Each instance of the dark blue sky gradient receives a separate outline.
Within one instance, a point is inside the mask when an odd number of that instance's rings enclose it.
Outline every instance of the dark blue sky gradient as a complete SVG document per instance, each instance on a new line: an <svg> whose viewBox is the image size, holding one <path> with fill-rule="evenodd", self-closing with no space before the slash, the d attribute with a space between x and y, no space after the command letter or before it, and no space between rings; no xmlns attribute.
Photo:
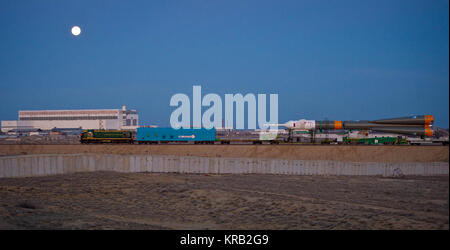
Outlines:
<svg viewBox="0 0 450 250"><path fill-rule="evenodd" d="M169 125L170 114L175 109L169 106L170 97L177 92L192 95L192 85L202 85L203 94L216 93L222 96L226 93L279 93L279 122L300 118L352 120L375 119L420 114L434 114L438 126L449 127L449 1L402 1L396 0L378 1L244 1L198 1L18 1L2 0L0 4L0 120L17 119L17 111L27 109L120 108L123 103L140 111L141 125L150 124ZM82 28L81 36L75 37L69 31L74 24Z"/></svg>

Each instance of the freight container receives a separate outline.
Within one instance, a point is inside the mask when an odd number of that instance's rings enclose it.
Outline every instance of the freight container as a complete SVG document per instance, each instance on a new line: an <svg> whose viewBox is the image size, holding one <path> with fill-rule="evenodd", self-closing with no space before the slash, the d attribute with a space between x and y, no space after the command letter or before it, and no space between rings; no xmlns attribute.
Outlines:
<svg viewBox="0 0 450 250"><path fill-rule="evenodd" d="M216 139L216 132L214 128L208 129L203 128L197 129L187 129L179 128L181 129L165 128L156 128L146 127L144 128L138 128L137 131L136 140L140 143L147 143L170 142L188 142L192 141L196 143L207 143L212 144Z"/></svg>

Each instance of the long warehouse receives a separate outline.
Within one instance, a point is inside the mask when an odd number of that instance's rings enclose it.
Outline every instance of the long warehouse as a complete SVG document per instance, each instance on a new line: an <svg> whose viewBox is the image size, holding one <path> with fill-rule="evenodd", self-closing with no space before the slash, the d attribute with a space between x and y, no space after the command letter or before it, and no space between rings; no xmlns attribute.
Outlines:
<svg viewBox="0 0 450 250"><path fill-rule="evenodd" d="M7 132L11 130L34 129L49 130L55 128L71 128L94 129L124 129L129 130L138 128L138 112L135 110L128 110L124 104L122 109L101 109L79 110L22 110L18 112L18 121L1 121L2 132Z"/></svg>

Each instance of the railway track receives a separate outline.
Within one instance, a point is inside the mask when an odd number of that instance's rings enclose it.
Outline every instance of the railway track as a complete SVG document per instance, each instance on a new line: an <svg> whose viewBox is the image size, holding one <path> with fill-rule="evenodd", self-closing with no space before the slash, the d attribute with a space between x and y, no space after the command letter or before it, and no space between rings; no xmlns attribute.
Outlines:
<svg viewBox="0 0 450 250"><path fill-rule="evenodd" d="M447 145L443 145L439 143L418 145L403 144L385 145L360 144L331 144L309 143L291 143L269 144L262 144L242 143L220 144L221 143L211 144L205 144L183 143L171 143L149 144L140 144L136 143L130 144L125 143L121 144L115 143L92 143L88 144L78 143L0 143L0 146L17 145L88 145L93 146L110 145L125 146L123 147L132 146L187 146L185 145L194 146L203 146L207 145L212 146L237 146L241 145L256 146L319 146L330 147L336 146L345 147L352 146L371 147L390 146L403 147L432 146L449 146Z"/></svg>

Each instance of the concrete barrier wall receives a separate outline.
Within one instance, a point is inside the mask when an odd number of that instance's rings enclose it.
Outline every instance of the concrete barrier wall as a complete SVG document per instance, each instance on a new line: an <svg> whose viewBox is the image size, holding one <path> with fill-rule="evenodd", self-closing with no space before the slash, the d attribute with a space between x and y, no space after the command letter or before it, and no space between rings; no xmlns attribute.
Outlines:
<svg viewBox="0 0 450 250"><path fill-rule="evenodd" d="M180 156L148 155L69 154L68 154L49 155L0 156L0 177L20 177L41 176L81 172L103 171L132 172L152 172L167 173L171 172L182 173L236 174L248 174L252 173L265 174L317 175L337 175L352 176L356 175L367 176L387 176L420 175L424 176L437 175L449 175L449 162L413 163L396 163L362 162L313 161L251 158L192 157Z"/></svg>

